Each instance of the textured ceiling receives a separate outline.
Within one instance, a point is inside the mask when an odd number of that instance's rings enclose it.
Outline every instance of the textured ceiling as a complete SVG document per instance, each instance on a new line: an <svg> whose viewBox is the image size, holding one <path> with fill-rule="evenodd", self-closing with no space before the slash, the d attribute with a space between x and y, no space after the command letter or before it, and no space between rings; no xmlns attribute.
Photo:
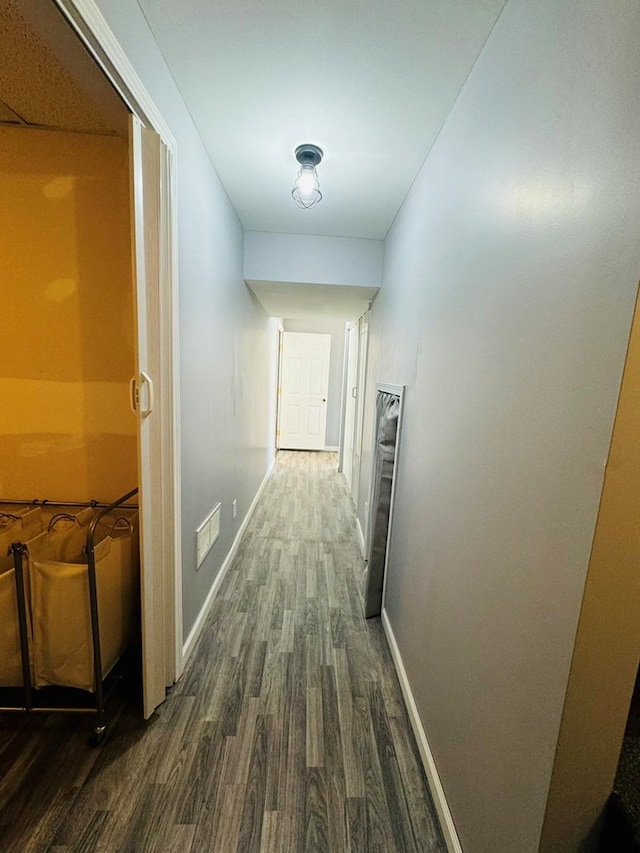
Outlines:
<svg viewBox="0 0 640 853"><path fill-rule="evenodd" d="M198 127L215 166L246 229L383 239L392 221L502 9L505 0L179 0L138 0ZM311 211L299 210L289 195L298 168L292 151L304 141L320 145L326 152L318 171L325 199Z"/></svg>
<svg viewBox="0 0 640 853"><path fill-rule="evenodd" d="M67 23L49 0L0 0L0 100L0 121L92 133L127 133L127 115L126 108L85 50Z"/></svg>
<svg viewBox="0 0 640 853"><path fill-rule="evenodd" d="M0 122L5 123L18 124L22 124L20 117L6 104L0 100Z"/></svg>

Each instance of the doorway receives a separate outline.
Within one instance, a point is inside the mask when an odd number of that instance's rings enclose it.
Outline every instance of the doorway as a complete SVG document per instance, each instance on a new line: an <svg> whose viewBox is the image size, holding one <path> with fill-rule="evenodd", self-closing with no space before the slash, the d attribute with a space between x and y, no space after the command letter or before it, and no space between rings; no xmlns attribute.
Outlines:
<svg viewBox="0 0 640 853"><path fill-rule="evenodd" d="M354 323L347 327L346 363L345 367L346 383L344 401L342 439L342 469L357 511L360 494L360 484L366 381L368 358L368 310ZM363 531L357 517L357 528L362 552L364 557L367 531Z"/></svg>
<svg viewBox="0 0 640 853"><path fill-rule="evenodd" d="M91 248L83 263L90 283L101 269L113 283L129 280L129 301L113 297L113 286L99 285L83 290L103 304L87 308L84 316L104 316L103 327L113 334L130 333L130 364L115 382L104 367L96 368L94 380L99 384L92 399L111 425L118 449L127 430L126 466L121 455L113 463L88 466L103 484L91 497L118 497L115 480L125 469L140 487L142 619L144 671L144 711L147 718L165 697L167 687L175 681L182 669L182 637L178 390L177 296L174 139L94 6L69 0L53 4L44 0L15 0L7 14L15 14L15 25L30 30L29 43L42 42L58 74L41 75L41 82L65 80L70 84L64 107L70 112L69 125L61 129L79 138L74 147L90 145L88 133L97 132L103 148L121 147L120 177L124 176L124 207L117 223L124 231L127 247L122 256L122 269L114 270L115 255L106 250L102 259L86 267L94 237L102 231L99 203L77 223L89 235L83 246ZM77 187L64 171L46 185L48 205L61 204ZM73 280L52 276L48 300L60 310L73 295ZM19 110L2 109L2 119L20 133L29 134L43 142L47 131L32 129ZM106 355L104 346L78 324L80 340L92 348L94 361ZM130 320L105 318L108 303L123 312L128 306ZM41 94L28 108L46 109L53 101L49 93ZM102 92L107 104L104 114L90 105ZM56 411L68 421L70 408L59 402ZM132 289L135 294L137 324L132 320ZM62 473L71 476L78 467L70 463ZM77 438L67 441L68 451L77 450ZM70 431L92 426L86 418ZM135 227L130 234L131 195ZM131 270L132 237L136 262ZM81 125L88 117L96 128ZM69 392L68 381L62 376L65 394ZM117 395L117 406L111 404L110 394ZM36 118L35 125L50 124ZM127 116L134 116L129 130Z"/></svg>
<svg viewBox="0 0 640 853"><path fill-rule="evenodd" d="M358 320L358 363L356 401L353 453L352 495L357 511L359 500L364 418L367 364L368 360L368 311Z"/></svg>

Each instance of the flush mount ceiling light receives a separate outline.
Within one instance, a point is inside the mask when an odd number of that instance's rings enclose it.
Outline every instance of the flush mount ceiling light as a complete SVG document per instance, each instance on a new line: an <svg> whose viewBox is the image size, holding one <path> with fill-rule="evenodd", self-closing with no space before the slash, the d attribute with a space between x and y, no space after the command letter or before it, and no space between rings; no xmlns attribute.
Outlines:
<svg viewBox="0 0 640 853"><path fill-rule="evenodd" d="M304 144L297 147L295 151L295 156L301 167L296 178L294 187L291 193L298 206L304 209L313 208L322 198L322 194L319 189L319 183L316 168L323 158L323 151L318 146L310 144Z"/></svg>

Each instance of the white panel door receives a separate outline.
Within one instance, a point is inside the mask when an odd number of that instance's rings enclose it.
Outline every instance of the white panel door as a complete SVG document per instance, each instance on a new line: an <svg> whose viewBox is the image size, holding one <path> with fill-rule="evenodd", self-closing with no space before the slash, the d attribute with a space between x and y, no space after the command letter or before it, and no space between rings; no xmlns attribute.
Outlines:
<svg viewBox="0 0 640 853"><path fill-rule="evenodd" d="M282 382L280 392L280 425L278 447L284 449L322 450L325 445L331 335L293 332L284 332L282 336Z"/></svg>

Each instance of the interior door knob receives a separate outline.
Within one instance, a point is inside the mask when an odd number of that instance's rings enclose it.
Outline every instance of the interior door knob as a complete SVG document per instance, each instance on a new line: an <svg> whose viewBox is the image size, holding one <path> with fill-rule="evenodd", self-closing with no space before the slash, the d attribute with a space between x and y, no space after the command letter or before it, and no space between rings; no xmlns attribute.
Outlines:
<svg viewBox="0 0 640 853"><path fill-rule="evenodd" d="M326 402L326 398L322 398L322 401L323 403Z"/></svg>

